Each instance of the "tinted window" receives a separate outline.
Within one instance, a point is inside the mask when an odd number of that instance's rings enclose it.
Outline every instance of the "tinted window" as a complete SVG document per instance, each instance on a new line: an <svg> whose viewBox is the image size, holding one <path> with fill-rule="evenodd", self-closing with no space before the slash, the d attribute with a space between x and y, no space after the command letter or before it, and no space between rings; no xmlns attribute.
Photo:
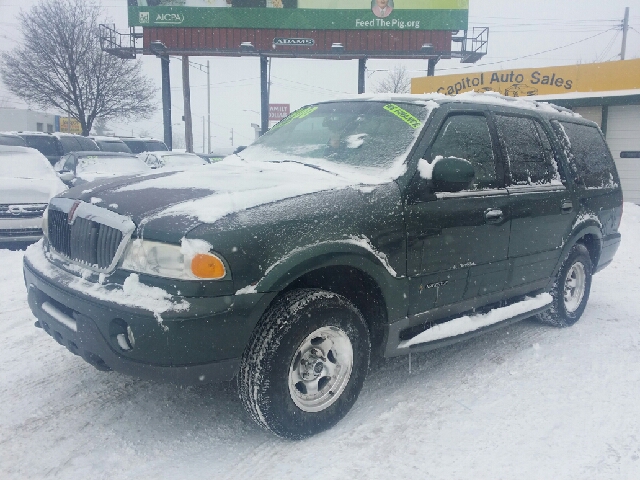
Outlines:
<svg viewBox="0 0 640 480"><path fill-rule="evenodd" d="M475 178L471 188L472 189L497 187L497 180L495 159L492 148L491 138L486 118L482 115L455 115L447 118L430 150L430 164L437 157L455 157L467 160L475 167Z"/></svg>
<svg viewBox="0 0 640 480"><path fill-rule="evenodd" d="M149 149L145 147L145 142L138 140L123 140L124 143L128 146L132 153L137 154L147 151L149 151Z"/></svg>
<svg viewBox="0 0 640 480"><path fill-rule="evenodd" d="M0 135L0 145L11 146L27 146L27 145L24 139L20 137L16 136L8 135Z"/></svg>
<svg viewBox="0 0 640 480"><path fill-rule="evenodd" d="M498 115L496 119L500 141L508 161L511 181L511 185L548 184L557 174L552 165L552 150L545 135L546 147L543 142L537 122L533 119Z"/></svg>
<svg viewBox="0 0 640 480"><path fill-rule="evenodd" d="M146 151L168 151L168 149L164 143L159 141L145 141L146 149Z"/></svg>
<svg viewBox="0 0 640 480"><path fill-rule="evenodd" d="M76 138L63 136L59 138L63 148L63 154L81 150L80 149L80 147L78 143L75 139Z"/></svg>
<svg viewBox="0 0 640 480"><path fill-rule="evenodd" d="M617 177L614 163L600 130L594 126L582 125L566 122L555 122L551 122L561 140L565 145L565 149L569 162L574 164L577 168L577 174L587 188L612 186L616 181Z"/></svg>
<svg viewBox="0 0 640 480"><path fill-rule="evenodd" d="M98 141L97 142L100 148L100 150L110 152L132 153L131 151L124 142L104 141Z"/></svg>
<svg viewBox="0 0 640 480"><path fill-rule="evenodd" d="M56 156L60 155L57 144L57 140L54 136L38 135L31 136L24 136L28 146L36 149L46 156Z"/></svg>
<svg viewBox="0 0 640 480"><path fill-rule="evenodd" d="M76 139L78 143L80 148L80 151L99 151L99 149L96 143L92 140L88 138L81 136L76 137Z"/></svg>

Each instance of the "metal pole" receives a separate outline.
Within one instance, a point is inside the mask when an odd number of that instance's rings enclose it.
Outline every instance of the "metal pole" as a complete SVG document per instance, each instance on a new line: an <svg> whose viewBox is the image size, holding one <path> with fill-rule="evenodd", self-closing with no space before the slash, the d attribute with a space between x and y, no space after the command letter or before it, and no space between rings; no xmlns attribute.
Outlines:
<svg viewBox="0 0 640 480"><path fill-rule="evenodd" d="M269 103L268 80L268 57L260 55L261 95L261 134L264 135L268 131L269 115Z"/></svg>
<svg viewBox="0 0 640 480"><path fill-rule="evenodd" d="M439 59L437 58L429 58L428 61L428 69L427 76L435 76L435 68L437 63Z"/></svg>
<svg viewBox="0 0 640 480"><path fill-rule="evenodd" d="M211 111L210 88L210 63L208 59L207 64L207 107L208 117L207 136L208 140L207 147L208 148L206 153L211 153Z"/></svg>
<svg viewBox="0 0 640 480"><path fill-rule="evenodd" d="M621 60L625 60L626 51L627 37L628 32L629 28L629 14L630 10L628 6L627 8L626 6L625 13L623 24L623 32L621 56Z"/></svg>
<svg viewBox="0 0 640 480"><path fill-rule="evenodd" d="M190 100L190 88L189 65L189 56L182 56L182 80L183 86L184 108L185 136L186 148L187 152L193 153L194 149L193 140L193 130L191 109Z"/></svg>
<svg viewBox="0 0 640 480"><path fill-rule="evenodd" d="M362 94L365 93L365 80L366 68L366 64L367 58L358 59L358 94Z"/></svg>
<svg viewBox="0 0 640 480"><path fill-rule="evenodd" d="M205 118L203 115L202 120L202 136L203 134L202 141L202 152L205 153L210 153L205 150L206 146L205 133L206 135L205 126Z"/></svg>
<svg viewBox="0 0 640 480"><path fill-rule="evenodd" d="M172 136L171 113L171 99L170 84L169 61L169 57L165 55L161 57L162 79L163 116L164 132L164 141L170 151L172 149Z"/></svg>

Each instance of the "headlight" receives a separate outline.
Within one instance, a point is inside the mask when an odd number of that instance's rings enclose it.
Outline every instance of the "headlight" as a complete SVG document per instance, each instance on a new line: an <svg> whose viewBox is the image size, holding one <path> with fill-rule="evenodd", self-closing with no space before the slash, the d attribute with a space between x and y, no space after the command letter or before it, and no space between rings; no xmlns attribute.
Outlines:
<svg viewBox="0 0 640 480"><path fill-rule="evenodd" d="M204 241L183 239L182 246L138 239L133 241L126 250L121 267L126 270L162 277L186 280L218 280L226 277L226 268L220 257L209 252L211 245Z"/></svg>
<svg viewBox="0 0 640 480"><path fill-rule="evenodd" d="M42 225L43 237L48 240L48 205L43 212Z"/></svg>

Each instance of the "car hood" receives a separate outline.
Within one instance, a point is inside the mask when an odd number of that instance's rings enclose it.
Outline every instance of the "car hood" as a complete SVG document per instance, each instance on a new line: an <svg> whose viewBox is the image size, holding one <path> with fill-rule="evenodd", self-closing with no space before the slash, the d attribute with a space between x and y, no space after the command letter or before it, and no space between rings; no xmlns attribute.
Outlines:
<svg viewBox="0 0 640 480"><path fill-rule="evenodd" d="M46 204L54 196L66 190L66 186L54 174L49 177L41 178L26 178L0 177L0 204Z"/></svg>
<svg viewBox="0 0 640 480"><path fill-rule="evenodd" d="M191 228L200 223L213 223L229 214L261 205L317 192L347 188L371 188L366 185L388 182L360 169L355 169L332 172L288 160L248 162L236 157L230 157L224 161L184 171L165 171L131 177L122 177L107 181L89 183L73 188L64 196L95 204L129 217L138 225L145 225L145 233L151 224L157 225L160 220L176 225L182 223L182 228Z"/></svg>

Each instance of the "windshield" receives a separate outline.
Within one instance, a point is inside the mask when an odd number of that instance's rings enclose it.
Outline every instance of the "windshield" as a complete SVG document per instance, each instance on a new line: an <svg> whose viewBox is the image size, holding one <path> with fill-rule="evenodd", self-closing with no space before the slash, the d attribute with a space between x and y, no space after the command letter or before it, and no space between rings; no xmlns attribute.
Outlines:
<svg viewBox="0 0 640 480"><path fill-rule="evenodd" d="M164 155L160 158L164 167L174 168L183 167L189 167L208 164L207 161L195 155L183 154L177 154L173 155Z"/></svg>
<svg viewBox="0 0 640 480"><path fill-rule="evenodd" d="M21 137L10 135L1 135L0 133L0 145L13 146L27 146L26 142Z"/></svg>
<svg viewBox="0 0 640 480"><path fill-rule="evenodd" d="M303 108L295 112L279 123L269 132L240 154L241 158L250 157L256 146L266 147L275 153L276 161L294 160L319 165L329 162L356 167L370 167L384 169L391 167L399 157L405 153L414 140L428 114L428 109L421 105L358 101L322 104Z"/></svg>
<svg viewBox="0 0 640 480"><path fill-rule="evenodd" d="M94 174L117 175L133 174L148 171L149 169L147 165L136 157L123 157L93 156L79 158L76 170L78 176L82 176L82 174Z"/></svg>
<svg viewBox="0 0 640 480"><path fill-rule="evenodd" d="M39 178L50 177L54 172L48 160L39 154L18 152L7 152L0 154L0 177L11 178Z"/></svg>

